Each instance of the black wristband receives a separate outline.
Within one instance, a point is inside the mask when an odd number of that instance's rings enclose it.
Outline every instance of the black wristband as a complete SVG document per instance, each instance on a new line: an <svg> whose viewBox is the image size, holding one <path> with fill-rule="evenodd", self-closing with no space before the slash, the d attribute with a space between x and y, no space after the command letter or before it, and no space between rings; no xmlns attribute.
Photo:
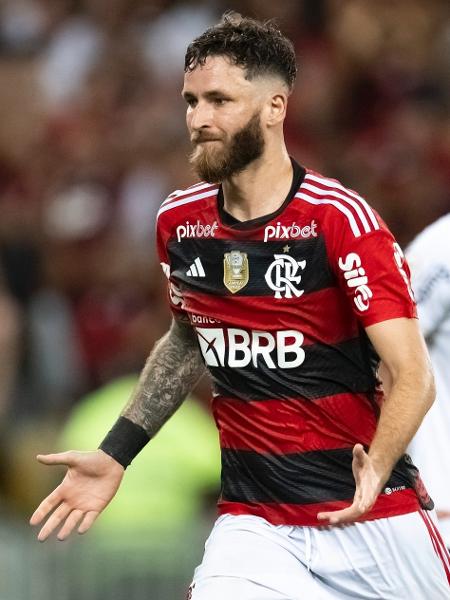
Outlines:
<svg viewBox="0 0 450 600"><path fill-rule="evenodd" d="M126 469L134 458L150 440L149 436L143 428L121 415L100 444L99 448L114 459Z"/></svg>

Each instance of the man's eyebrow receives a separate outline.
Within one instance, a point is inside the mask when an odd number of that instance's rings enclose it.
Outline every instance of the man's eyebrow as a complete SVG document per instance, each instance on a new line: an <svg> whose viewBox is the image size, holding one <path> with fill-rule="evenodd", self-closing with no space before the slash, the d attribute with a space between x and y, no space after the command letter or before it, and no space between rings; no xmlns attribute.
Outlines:
<svg viewBox="0 0 450 600"><path fill-rule="evenodd" d="M195 95L192 93L188 91L182 91L181 95L185 100L194 99L195 99Z"/></svg>
<svg viewBox="0 0 450 600"><path fill-rule="evenodd" d="M207 92L206 92L202 95L207 99L225 98L229 98L229 94L224 92L224 91L216 89L217 90L211 90ZM183 91L182 94L183 98L186 100L192 99L196 99L196 95L191 92L187 91Z"/></svg>
<svg viewBox="0 0 450 600"><path fill-rule="evenodd" d="M224 97L228 96L228 94L221 90L212 90L205 93L205 97L209 98Z"/></svg>

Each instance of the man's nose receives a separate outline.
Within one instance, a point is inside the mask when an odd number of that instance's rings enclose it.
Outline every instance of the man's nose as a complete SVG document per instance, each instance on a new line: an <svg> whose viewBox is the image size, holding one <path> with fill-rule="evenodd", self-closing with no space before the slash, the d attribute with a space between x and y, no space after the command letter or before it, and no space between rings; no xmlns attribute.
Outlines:
<svg viewBox="0 0 450 600"><path fill-rule="evenodd" d="M207 103L203 102L199 102L192 110L191 117L191 130L197 130L208 128L212 125L212 107Z"/></svg>

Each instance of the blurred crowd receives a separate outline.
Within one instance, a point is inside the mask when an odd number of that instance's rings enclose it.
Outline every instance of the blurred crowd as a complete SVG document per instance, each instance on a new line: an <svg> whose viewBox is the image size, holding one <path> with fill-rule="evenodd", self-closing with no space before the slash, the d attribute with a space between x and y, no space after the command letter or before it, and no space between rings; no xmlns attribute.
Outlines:
<svg viewBox="0 0 450 600"><path fill-rule="evenodd" d="M0 426L3 449L0 470L0 491L20 506L20 482L11 483L10 470L25 432L38 431L39 451L52 450L52 437L41 434L49 424L61 423L80 397L119 376L139 371L154 341L160 337L169 323L164 284L154 247L154 216L166 194L195 182L186 158L189 151L181 92L185 46L229 8L262 19L275 18L283 31L293 40L298 54L299 74L296 88L291 98L286 133L289 150L301 164L338 178L361 193L379 211L402 245L450 207L450 124L447 111L450 94L450 7L447 0L281 0L275 3L260 0L2 0L0 7ZM29 456L33 449L24 443L22 452Z"/></svg>

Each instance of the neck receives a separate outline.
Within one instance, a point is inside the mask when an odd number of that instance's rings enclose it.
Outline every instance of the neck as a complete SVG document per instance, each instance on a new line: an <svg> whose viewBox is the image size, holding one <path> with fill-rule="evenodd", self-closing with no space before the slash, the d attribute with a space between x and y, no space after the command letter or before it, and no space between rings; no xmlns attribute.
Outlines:
<svg viewBox="0 0 450 600"><path fill-rule="evenodd" d="M284 143L275 150L266 147L264 154L257 160L252 163L242 172L222 183L224 203L224 208L227 212L240 221L252 220L275 212L283 203L290 189L292 183L293 167Z"/></svg>

